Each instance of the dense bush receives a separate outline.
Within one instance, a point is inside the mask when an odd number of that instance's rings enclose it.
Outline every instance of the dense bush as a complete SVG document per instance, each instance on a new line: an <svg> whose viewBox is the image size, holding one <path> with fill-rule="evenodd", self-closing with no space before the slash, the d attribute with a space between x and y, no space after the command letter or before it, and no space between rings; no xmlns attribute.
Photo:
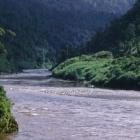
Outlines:
<svg viewBox="0 0 140 140"><path fill-rule="evenodd" d="M11 104L9 100L6 96L4 89L1 87L0 88L0 134L3 133L1 134L6 133L10 133L14 132L18 130L18 126L17 123L11 114Z"/></svg>
<svg viewBox="0 0 140 140"><path fill-rule="evenodd" d="M101 52L94 55L88 56L84 55L80 57L73 58L69 60L68 60L61 64L53 70L53 75L56 77L60 77L66 79L68 79L80 81L85 81L93 85L103 87L121 88L128 89L140 89L140 58L138 57L124 57L118 58L106 57L102 57L105 55L97 55L103 53Z"/></svg>

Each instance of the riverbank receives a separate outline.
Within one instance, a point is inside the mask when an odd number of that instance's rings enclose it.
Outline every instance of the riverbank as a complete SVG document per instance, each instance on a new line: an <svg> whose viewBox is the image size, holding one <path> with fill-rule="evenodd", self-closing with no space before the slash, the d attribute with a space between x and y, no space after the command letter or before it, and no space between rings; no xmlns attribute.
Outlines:
<svg viewBox="0 0 140 140"><path fill-rule="evenodd" d="M0 87L0 134L12 133L18 131L18 125L13 116L12 117L11 108L11 104L9 100L6 96L6 94L3 88L4 87Z"/></svg>
<svg viewBox="0 0 140 140"><path fill-rule="evenodd" d="M97 87L106 88L119 89L136 90L140 90L140 58L138 57L130 56L132 57L127 57L113 58L112 54L109 52L101 52L91 55L85 55L66 60L66 61L57 66L53 71L53 76L59 78L68 79L77 81L85 83L87 85L93 85Z"/></svg>
<svg viewBox="0 0 140 140"><path fill-rule="evenodd" d="M4 75L0 77L0 84L5 85L5 87L6 91L11 92L15 92L20 93L23 91L26 93L39 93L51 95L59 95L87 97L106 97L112 97L125 99L126 98L139 99L140 97L140 91L128 90L114 90L102 88L88 87L84 86L84 85L77 82L67 80L63 80L55 78L53 78L51 72L47 70L43 69L44 70L40 70L36 69L38 70L28 70L21 73L9 75Z"/></svg>

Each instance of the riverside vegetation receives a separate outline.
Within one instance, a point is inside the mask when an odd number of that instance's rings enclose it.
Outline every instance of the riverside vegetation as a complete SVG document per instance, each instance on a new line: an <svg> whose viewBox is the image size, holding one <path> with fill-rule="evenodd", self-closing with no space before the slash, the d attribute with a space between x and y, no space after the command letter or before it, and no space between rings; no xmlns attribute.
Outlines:
<svg viewBox="0 0 140 140"><path fill-rule="evenodd" d="M65 1L59 2L59 8L55 0L52 4L52 0L48 0L48 4L44 1L30 0L19 1L15 0L0 0L0 26L4 27L6 30L0 27L0 73L7 72L12 72L21 70L25 68L39 68L53 65L69 57L86 53L86 55L77 56L77 57L66 60L53 70L54 76L58 77L86 82L88 84L92 84L97 86L132 89L140 89L140 13L140 0L137 1L133 9L120 19L116 21L102 33L95 34L96 31L103 30L106 25L108 25L111 20L118 17L124 13L131 7L135 0L127 0L123 2L120 0L110 0L102 2L102 0L92 1L84 1L79 0L75 1L71 1L72 3ZM4 89L0 86L0 134L14 132L18 130L18 125L11 113L11 104L5 93ZM79 48L77 47L81 44L85 44L85 42L89 40L92 35L96 36L83 47ZM79 50L78 54L75 50L75 48ZM77 6L75 4L80 5L80 10ZM63 4L63 8L61 8L62 2ZM103 7L98 7L102 4ZM6 44L6 47L3 45ZM46 5L50 6L46 7Z"/></svg>
<svg viewBox="0 0 140 140"><path fill-rule="evenodd" d="M135 56L125 57L113 58L113 57L110 52L100 52L93 55L84 55L70 59L62 63L57 67L53 70L53 75L56 77L73 80L83 81L87 84L93 85L101 87L119 88L130 89L140 89L140 58Z"/></svg>
<svg viewBox="0 0 140 140"><path fill-rule="evenodd" d="M109 27L107 27L105 31L101 33L97 33L97 35L90 41L87 44L83 49L83 53L87 53L84 55L69 59L62 63L53 70L53 75L56 77L61 77L65 79L69 79L81 81L85 81L90 84L101 87L119 88L128 89L140 89L140 0L138 0L134 6L128 13L112 23Z"/></svg>
<svg viewBox="0 0 140 140"><path fill-rule="evenodd" d="M14 118L13 117L11 111L11 104L9 100L6 96L6 94L3 88L4 87L0 87L0 134L10 133L14 132L18 130L18 125ZM2 28L0 28L0 39L1 37L0 44L0 73L3 72L9 72L10 70L10 63L8 61L7 56L7 52L5 48L3 43L2 42L2 38L5 34L6 33L4 29Z"/></svg>
<svg viewBox="0 0 140 140"><path fill-rule="evenodd" d="M4 90L3 87L0 87L0 134L10 133L15 132L18 130L18 125L14 118L13 117L11 113L11 104L8 98L7 98Z"/></svg>

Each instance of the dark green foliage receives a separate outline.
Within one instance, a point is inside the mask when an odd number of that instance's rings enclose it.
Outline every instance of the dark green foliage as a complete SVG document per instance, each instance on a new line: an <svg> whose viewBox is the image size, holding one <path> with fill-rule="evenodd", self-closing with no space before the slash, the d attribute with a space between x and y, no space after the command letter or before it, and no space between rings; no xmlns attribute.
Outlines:
<svg viewBox="0 0 140 140"><path fill-rule="evenodd" d="M140 64L139 60L140 52L140 0L137 0L137 1L133 8L125 15L120 19L117 20L113 22L111 26L106 29L103 33L98 33L93 39L93 40L88 43L86 48L87 52L95 52L101 50L108 50L112 51L114 55L118 57L118 59L113 60L113 64L110 68L110 73L112 73L110 80L105 83L105 86L116 87L123 88L123 87L127 88L138 89L140 86ZM133 56L138 56L136 57L131 57Z"/></svg>
<svg viewBox="0 0 140 140"><path fill-rule="evenodd" d="M6 72L4 73L8 72L6 73L11 72L11 66L8 60L7 59L6 55L5 54L1 54L0 57L0 74L2 72Z"/></svg>
<svg viewBox="0 0 140 140"><path fill-rule="evenodd" d="M10 99L7 99L4 89L1 87L0 88L0 134L9 133L10 133L14 132L18 130L18 126L17 123L11 114L11 104L9 100Z"/></svg>
<svg viewBox="0 0 140 140"><path fill-rule="evenodd" d="M4 29L0 27L0 73L3 72L10 72L11 68L9 62L7 58L7 52L3 43L2 42L3 37L6 33Z"/></svg>
<svg viewBox="0 0 140 140"><path fill-rule="evenodd" d="M83 47L84 53L88 53L88 55L83 55L83 56L70 59L61 64L53 70L53 74L57 77L61 77L65 79L69 79L81 81L85 81L93 85L103 87L119 88L126 89L140 89L140 0L138 0L133 8L125 15L122 18L115 21L102 33L97 33L95 37L91 41L87 43L87 45L84 49ZM98 52L94 55L93 52Z"/></svg>
<svg viewBox="0 0 140 140"><path fill-rule="evenodd" d="M90 37L94 35L96 31L101 30L113 19L121 15L127 11L131 7L135 0L99 0L92 0L88 1L82 0L0 0L0 25L6 29L12 29L8 32L14 36L12 37L6 36L5 41L5 45L8 52L8 60L13 63L14 63L15 69L19 70L25 68L32 68L48 66L48 63L52 65L65 59L73 56L75 54L76 56L78 51L76 47L82 45L80 44L85 44L86 41L90 39ZM71 49L69 49L72 47L76 48L76 51ZM66 46L70 46L68 50ZM43 58L43 57L45 56L45 62ZM43 53L45 49L45 54ZM13 35L13 31L15 32ZM15 36L16 32L16 38Z"/></svg>
<svg viewBox="0 0 140 140"><path fill-rule="evenodd" d="M114 61L112 66L110 70L111 70L112 76L110 83L107 84L112 87L117 87L121 88L125 87L129 89L140 89L140 58L138 57L121 57L123 58L119 58Z"/></svg>
<svg viewBox="0 0 140 140"><path fill-rule="evenodd" d="M53 70L53 75L56 77L61 77L61 78L88 82L90 84L101 87L121 88L124 89L140 89L140 58L138 57L126 57L116 58L105 56L107 57L101 57L105 55L99 55L102 54L112 54L109 52L100 52L94 55L84 55L80 57L76 57L68 60L61 64Z"/></svg>
<svg viewBox="0 0 140 140"><path fill-rule="evenodd" d="M0 54L3 54L5 51L4 45L0 42Z"/></svg>
<svg viewBox="0 0 140 140"><path fill-rule="evenodd" d="M114 55L118 57L123 56L130 56L128 55L140 56L140 0L137 0L136 4L134 6L131 10L129 10L127 14L123 16L119 19L112 22L111 26L108 27L103 33L99 33L90 41L88 43L85 49L86 49L87 53L95 52L103 50L108 50L112 52L113 52Z"/></svg>

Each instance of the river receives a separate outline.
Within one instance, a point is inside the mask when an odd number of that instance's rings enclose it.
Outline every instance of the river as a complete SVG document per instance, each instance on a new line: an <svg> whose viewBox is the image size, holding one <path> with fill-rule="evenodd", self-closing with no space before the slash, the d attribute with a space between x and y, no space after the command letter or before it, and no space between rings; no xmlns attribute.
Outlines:
<svg viewBox="0 0 140 140"><path fill-rule="evenodd" d="M140 140L140 91L129 91L97 89L83 87L79 84L74 82L57 79L51 77L51 73L46 70L26 70L22 73L9 75L5 75L0 77L0 84L4 86L8 96L13 103L13 113L19 125L19 131L18 133L7 136L0 137L0 140Z"/></svg>

